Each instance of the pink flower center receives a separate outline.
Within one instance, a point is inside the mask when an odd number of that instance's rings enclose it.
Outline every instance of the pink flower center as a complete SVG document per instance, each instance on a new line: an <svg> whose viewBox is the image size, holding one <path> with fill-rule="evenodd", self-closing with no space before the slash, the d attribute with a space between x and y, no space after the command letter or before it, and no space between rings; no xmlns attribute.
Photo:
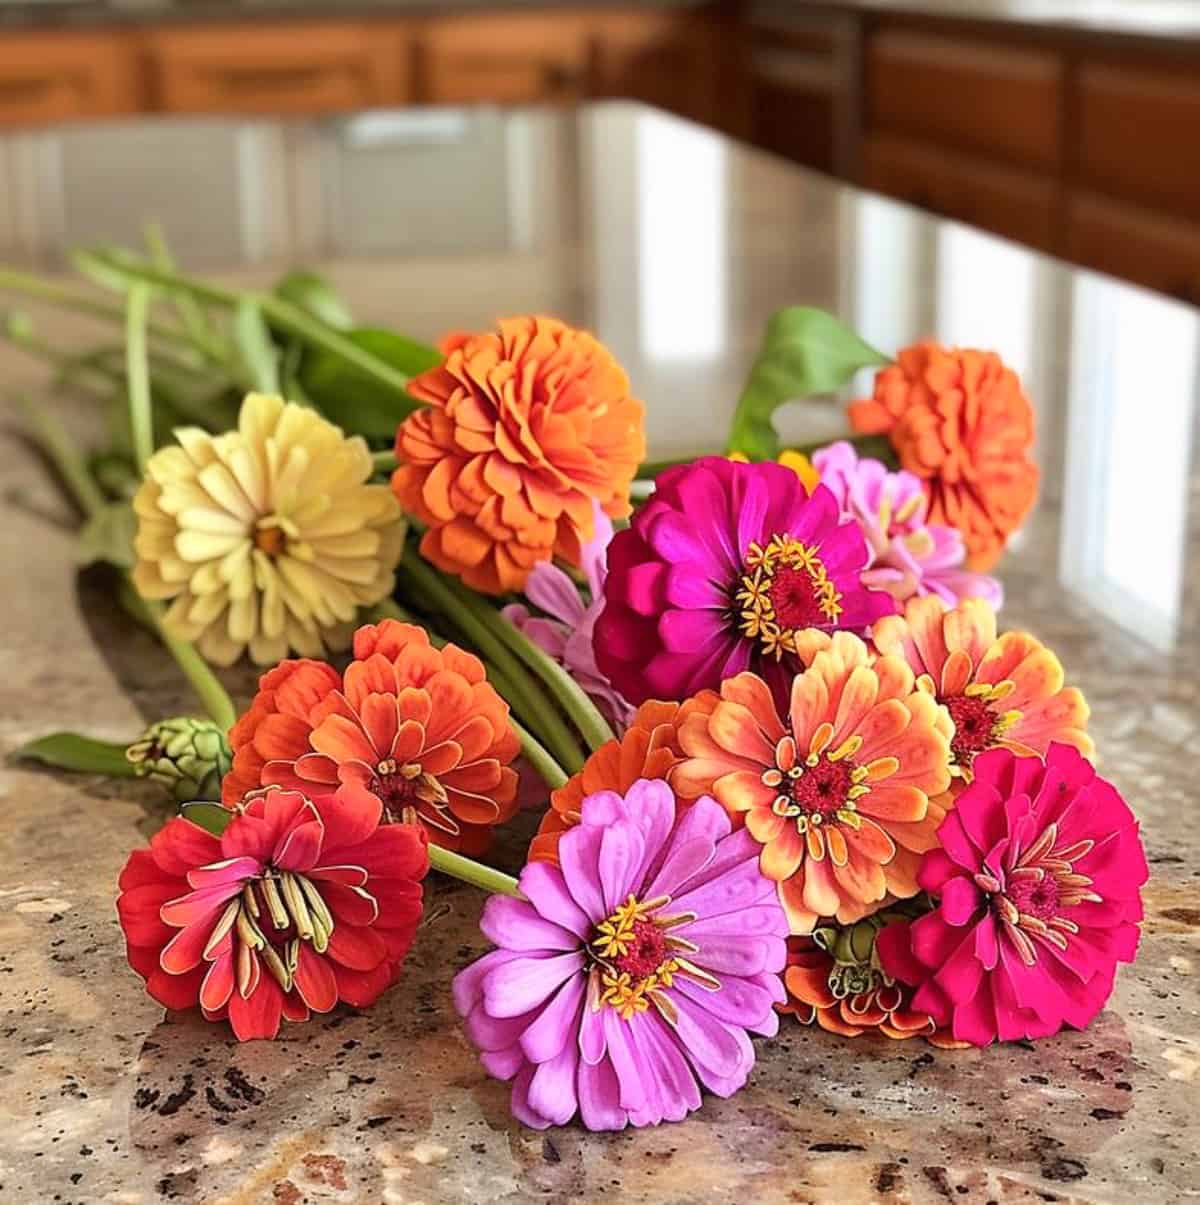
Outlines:
<svg viewBox="0 0 1200 1205"><path fill-rule="evenodd" d="M807 545L786 534L778 533L770 537L765 546L753 542L748 549L733 607L742 634L759 641L765 654L781 659L785 653L796 653L796 634L810 627L831 627L842 612L841 595L828 575L817 545Z"/></svg>
<svg viewBox="0 0 1200 1205"><path fill-rule="evenodd" d="M827 818L846 806L851 788L854 784L853 775L855 765L848 757L836 762L823 757L814 767L805 767L802 775L798 777L784 776L781 793L786 794L791 803L807 816L819 815Z"/></svg>
<svg viewBox="0 0 1200 1205"><path fill-rule="evenodd" d="M957 764L969 769L973 763L975 756L991 747L994 743L999 717L991 705L981 697L975 696L957 695L943 700L955 725L955 733L951 743L951 749Z"/></svg>
<svg viewBox="0 0 1200 1205"><path fill-rule="evenodd" d="M1082 902L1101 902L1101 896L1094 891L1091 877L1076 870L1075 863L1087 857L1096 843L1088 838L1066 846L1059 846L1057 825L1051 823L1038 837L1027 844L1011 867L995 873L987 867L974 875L975 884L984 892L1002 929L1026 965L1031 966L1037 962L1040 943L1050 944L1060 950L1067 950L1069 938L1078 933L1079 927L1070 917L1071 910Z"/></svg>
<svg viewBox="0 0 1200 1205"><path fill-rule="evenodd" d="M1005 894L1019 912L1045 921L1057 915L1060 895L1056 878L1048 875L1038 880L1019 880L1011 884Z"/></svg>
<svg viewBox="0 0 1200 1205"><path fill-rule="evenodd" d="M612 963L619 971L629 974L632 979L643 979L657 973L667 959L667 948L665 935L662 929L650 920L638 919L633 922L631 929L632 936L625 953L615 958Z"/></svg>

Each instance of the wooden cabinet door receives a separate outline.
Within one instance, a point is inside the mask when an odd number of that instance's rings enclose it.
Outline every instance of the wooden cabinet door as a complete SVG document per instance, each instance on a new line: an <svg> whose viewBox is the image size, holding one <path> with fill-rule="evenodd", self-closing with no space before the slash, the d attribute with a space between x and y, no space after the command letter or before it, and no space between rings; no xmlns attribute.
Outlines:
<svg viewBox="0 0 1200 1205"><path fill-rule="evenodd" d="M1093 63L1080 68L1078 109L1080 126L1076 168L1080 181L1092 189L1170 211L1200 221L1200 75L1194 65L1186 69L1171 63Z"/></svg>
<svg viewBox="0 0 1200 1205"><path fill-rule="evenodd" d="M864 141L863 185L945 217L972 224L1046 252L1055 250L1055 186L1034 175L964 155L946 153L939 147L882 136L871 136Z"/></svg>
<svg viewBox="0 0 1200 1205"><path fill-rule="evenodd" d="M407 34L403 27L323 23L272 24L158 30L146 36L155 96L160 108L172 112L305 114L403 104L410 100L406 54Z"/></svg>
<svg viewBox="0 0 1200 1205"><path fill-rule="evenodd" d="M1138 283L1196 305L1200 305L1200 224L1164 216L1086 193L1077 193L1071 199L1068 209L1066 235L1066 254L1078 263Z"/></svg>
<svg viewBox="0 0 1200 1205"><path fill-rule="evenodd" d="M1059 120L1062 68L1059 56L1050 51L884 28L870 32L866 52L867 126L872 130L904 134L994 156L1018 164L1052 166L1060 157Z"/></svg>
<svg viewBox="0 0 1200 1205"><path fill-rule="evenodd" d="M593 75L591 91L594 96L637 100L705 123L713 120L719 73L719 58L715 26L702 13L640 10L622 10L601 15L593 28Z"/></svg>
<svg viewBox="0 0 1200 1205"><path fill-rule="evenodd" d="M141 103L132 41L118 35L99 33L5 33L0 38L0 125L27 125L108 116L135 111Z"/></svg>
<svg viewBox="0 0 1200 1205"><path fill-rule="evenodd" d="M502 104L572 103L587 97L589 81L589 42L587 25L577 12L556 10L547 12L488 14L459 14L425 22L419 32L416 59L418 100L428 103L441 104L495 103Z"/></svg>

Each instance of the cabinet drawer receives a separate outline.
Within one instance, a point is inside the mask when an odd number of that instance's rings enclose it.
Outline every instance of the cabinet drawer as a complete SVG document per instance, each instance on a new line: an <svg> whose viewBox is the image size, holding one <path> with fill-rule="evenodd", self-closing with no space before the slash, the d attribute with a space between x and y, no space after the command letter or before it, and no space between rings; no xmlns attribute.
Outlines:
<svg viewBox="0 0 1200 1205"><path fill-rule="evenodd" d="M1200 177L1197 142L1200 125L1200 78L1194 69L1188 74L1170 65L1137 66L1087 65L1079 73L1080 131L1077 168L1081 181L1103 191L1200 219Z"/></svg>
<svg viewBox="0 0 1200 1205"><path fill-rule="evenodd" d="M233 26L155 32L146 39L156 97L159 107L171 112L314 113L406 103L409 98L405 31L399 28L305 23L251 27Z"/></svg>
<svg viewBox="0 0 1200 1205"><path fill-rule="evenodd" d="M51 34L4 34L0 39L0 125L25 125L113 115L136 110L139 100L132 43L116 35L55 33Z"/></svg>
<svg viewBox="0 0 1200 1205"><path fill-rule="evenodd" d="M1089 267L1138 283L1200 306L1200 224L1163 216L1087 194L1076 194L1068 205L1066 251L1070 258Z"/></svg>
<svg viewBox="0 0 1200 1205"><path fill-rule="evenodd" d="M866 55L868 128L916 135L1031 165L1054 165L1060 154L1059 119L1062 68L1055 54L887 29L871 34Z"/></svg>
<svg viewBox="0 0 1200 1205"><path fill-rule="evenodd" d="M1055 186L1034 175L964 155L950 154L936 147L904 140L875 136L864 141L863 185L946 217L975 225L1041 250L1054 250Z"/></svg>
<svg viewBox="0 0 1200 1205"><path fill-rule="evenodd" d="M582 20L570 12L462 15L430 21L422 27L417 53L418 99L436 104L485 102L508 104L575 102L587 95L589 88L589 32Z"/></svg>

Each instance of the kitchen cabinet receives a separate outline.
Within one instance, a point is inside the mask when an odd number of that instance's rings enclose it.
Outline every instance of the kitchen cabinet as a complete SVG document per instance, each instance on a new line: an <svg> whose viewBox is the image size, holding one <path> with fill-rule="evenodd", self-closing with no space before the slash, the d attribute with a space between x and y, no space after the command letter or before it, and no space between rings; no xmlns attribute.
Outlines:
<svg viewBox="0 0 1200 1205"><path fill-rule="evenodd" d="M864 143L862 181L866 187L883 192L941 216L972 224L1042 250L1052 250L1055 245L1055 188L1038 175L932 145L875 134Z"/></svg>
<svg viewBox="0 0 1200 1205"><path fill-rule="evenodd" d="M1143 285L1195 305L1200 305L1200 224L1161 214L1081 192L1072 198L1069 208L1066 254L1077 262Z"/></svg>
<svg viewBox="0 0 1200 1205"><path fill-rule="evenodd" d="M179 113L239 113L306 114L404 104L410 101L407 26L310 22L281 25L234 25L154 31L145 37L152 101L164 111Z"/></svg>
<svg viewBox="0 0 1200 1205"><path fill-rule="evenodd" d="M417 98L421 103L458 104L485 102L504 104L569 103L585 98L589 89L589 40L587 19L568 9L552 13L466 13L434 19L423 23L418 35L416 56Z"/></svg>
<svg viewBox="0 0 1200 1205"><path fill-rule="evenodd" d="M128 113L140 109L142 101L135 53L128 39L102 33L4 33L0 38L0 125L27 126Z"/></svg>
<svg viewBox="0 0 1200 1205"><path fill-rule="evenodd" d="M1063 65L1055 53L896 29L883 29L870 39L866 57L866 106L870 128L926 138L952 147L1019 164L1053 167L1060 155L1059 125L1055 118L1061 105Z"/></svg>

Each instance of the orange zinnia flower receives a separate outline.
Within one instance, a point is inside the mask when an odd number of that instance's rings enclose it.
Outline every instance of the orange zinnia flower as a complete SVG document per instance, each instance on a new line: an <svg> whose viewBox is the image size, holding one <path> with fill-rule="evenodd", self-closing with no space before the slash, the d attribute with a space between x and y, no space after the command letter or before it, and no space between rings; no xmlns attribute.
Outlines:
<svg viewBox="0 0 1200 1205"><path fill-rule="evenodd" d="M866 644L850 633L838 632L821 647L815 642L801 654L808 668L793 680L789 715L780 719L765 681L747 672L725 681L712 710L698 709L680 725L679 741L686 757L670 774L671 785L686 798L711 793L763 846L760 862L763 873L780 882L780 893L794 933L810 933L818 917L834 916L842 923L854 922L876 909L888 894L897 899L916 895L919 854L933 847L942 810L931 807L929 797L947 791L952 724L946 710L915 686L913 673L900 657L881 657L873 662Z"/></svg>
<svg viewBox="0 0 1200 1205"><path fill-rule="evenodd" d="M1031 509L1036 495L1039 471L1028 454L1034 439L1033 410L1016 374L994 353L946 348L934 342L923 342L900 351L896 362L877 373L873 396L850 404L850 422L857 432L887 434L897 453L902 467L923 479L929 499L928 521L959 529L968 549L969 568L985 570L997 560L1007 540Z"/></svg>
<svg viewBox="0 0 1200 1205"><path fill-rule="evenodd" d="M904 659L917 677L917 687L946 706L954 723L951 773L969 782L974 758L988 748L1005 747L1020 755L1045 754L1053 740L1069 744L1090 758L1095 746L1085 731L1090 710L1080 690L1064 686L1064 671L1057 657L1027 632L1009 632L997 637L995 612L984 600L970 598L948 612L933 596L909 599L903 614L884 617L873 628L873 641L880 654Z"/></svg>
<svg viewBox="0 0 1200 1205"><path fill-rule="evenodd" d="M714 692L706 691L682 704L650 700L640 705L621 739L607 742L592 754L581 769L550 796L551 807L544 815L529 850L529 860L557 863L557 848L561 834L578 823L583 800L598 791L615 791L623 795L640 779L664 780L683 755L678 742L679 725L693 711L714 706L718 698Z"/></svg>
<svg viewBox="0 0 1200 1205"><path fill-rule="evenodd" d="M628 377L610 353L593 336L546 317L504 319L497 334L459 335L446 342L447 361L410 381L409 392L427 404L401 423L396 440L397 469L391 483L403 507L429 526L420 548L426 559L484 593L497 594L521 589L532 566L557 556L578 565L581 545L593 532L593 499L612 518L629 514L629 485L645 453L642 404L630 396Z"/></svg>
<svg viewBox="0 0 1200 1205"><path fill-rule="evenodd" d="M884 973L873 957L847 962L839 960L811 936L790 937L787 964L783 978L788 1001L777 1007L780 1012L795 1016L802 1024L811 1025L815 1021L822 1029L843 1037L856 1037L866 1032L878 1032L891 1039L902 1040L922 1036L937 1047L954 1048L965 1046L937 1027L930 1015L911 1009L912 990Z"/></svg>
<svg viewBox="0 0 1200 1205"><path fill-rule="evenodd" d="M383 802L385 820L399 820L406 809L413 809L435 843L474 854L487 847L492 827L515 814L517 775L510 765L519 750L519 742L509 722L509 707L486 680L481 661L453 645L433 649L423 628L388 619L359 629L354 638L354 658L342 677L326 663L307 660L286 661L264 675L252 706L230 732L234 766L222 783L222 799L231 807L260 785L277 784L319 798L351 780L364 785Z"/></svg>

